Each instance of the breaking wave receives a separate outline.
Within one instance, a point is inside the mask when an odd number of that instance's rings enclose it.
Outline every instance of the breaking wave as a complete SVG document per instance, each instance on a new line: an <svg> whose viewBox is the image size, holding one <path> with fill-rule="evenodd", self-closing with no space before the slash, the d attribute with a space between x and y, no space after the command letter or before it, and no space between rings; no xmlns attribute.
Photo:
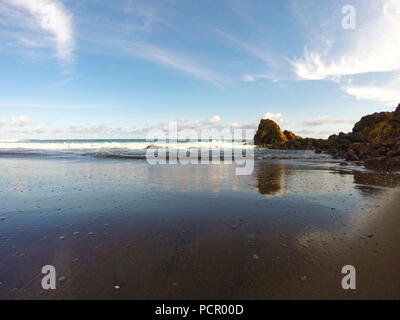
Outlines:
<svg viewBox="0 0 400 320"><path fill-rule="evenodd" d="M255 160L270 159L316 159L323 160L331 158L327 155L323 154L317 154L312 151L294 150L279 150L259 149L254 147L251 143L242 141L226 141L222 140L202 141L187 141L170 143L166 141L149 142L149 141L137 139L135 140L35 140L13 141L0 141L0 156L5 157L20 156L18 157L40 156L63 157L87 157L117 159L146 159L146 149L151 148L151 149L164 148L191 151L194 155L196 150L204 149L213 150L221 150L223 155L223 149L241 149L243 150L254 149Z"/></svg>

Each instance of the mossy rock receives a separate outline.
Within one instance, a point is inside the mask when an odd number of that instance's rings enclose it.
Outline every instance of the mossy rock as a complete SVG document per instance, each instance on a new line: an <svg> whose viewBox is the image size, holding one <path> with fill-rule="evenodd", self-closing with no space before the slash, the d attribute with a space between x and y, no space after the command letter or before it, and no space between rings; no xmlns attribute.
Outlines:
<svg viewBox="0 0 400 320"><path fill-rule="evenodd" d="M278 125L272 120L267 119L263 119L260 123L258 129L258 130L254 138L254 144L257 145L280 144L284 143L288 141L287 137L285 136Z"/></svg>

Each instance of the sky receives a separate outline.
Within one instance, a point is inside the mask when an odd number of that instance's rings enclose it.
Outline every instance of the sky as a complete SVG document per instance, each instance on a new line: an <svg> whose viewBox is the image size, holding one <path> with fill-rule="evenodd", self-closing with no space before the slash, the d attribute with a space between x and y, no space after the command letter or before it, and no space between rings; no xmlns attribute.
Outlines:
<svg viewBox="0 0 400 320"><path fill-rule="evenodd" d="M282 127L305 137L325 138L334 133L351 131L354 124L364 115L379 111L393 111L400 101L400 1L396 0L247 0L46 0L0 0L0 139L131 138L142 138L149 129L165 127L168 121L177 120L180 128L256 128L261 118L273 119Z"/></svg>

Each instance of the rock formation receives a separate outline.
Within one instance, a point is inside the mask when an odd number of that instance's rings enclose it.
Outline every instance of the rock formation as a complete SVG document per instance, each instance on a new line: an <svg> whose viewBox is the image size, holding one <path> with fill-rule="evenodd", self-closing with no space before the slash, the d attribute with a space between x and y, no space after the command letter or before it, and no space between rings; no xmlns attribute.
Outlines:
<svg viewBox="0 0 400 320"><path fill-rule="evenodd" d="M288 141L294 141L302 139L301 137L296 135L292 132L287 130L286 129L283 133L286 137Z"/></svg>
<svg viewBox="0 0 400 320"><path fill-rule="evenodd" d="M330 153L335 153L340 156L342 156L351 161L357 161L362 160L367 168L387 171L400 169L400 104L394 112L383 112L365 116L355 125L351 133L342 136L342 140L331 148ZM337 136L332 136L327 140L335 140Z"/></svg>
<svg viewBox="0 0 400 320"><path fill-rule="evenodd" d="M274 121L267 119L262 119L259 125L258 130L254 138L255 145L264 146L271 146L275 144L282 144L288 141L287 137L283 133L280 128Z"/></svg>
<svg viewBox="0 0 400 320"><path fill-rule="evenodd" d="M366 168L389 171L392 170L400 170L400 104L394 112L383 112L365 116L360 121L356 123L351 133L340 133L337 135L333 135L326 139L301 138L288 131L282 132L277 124L270 120L262 120L254 140L256 145L278 149L296 149L315 150L319 153L323 151L331 155L336 158L344 158L348 161L363 161Z"/></svg>

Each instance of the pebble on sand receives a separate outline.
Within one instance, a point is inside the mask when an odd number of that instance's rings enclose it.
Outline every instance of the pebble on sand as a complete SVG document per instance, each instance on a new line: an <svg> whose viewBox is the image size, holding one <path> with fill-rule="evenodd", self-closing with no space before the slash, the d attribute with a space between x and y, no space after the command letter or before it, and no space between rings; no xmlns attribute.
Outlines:
<svg viewBox="0 0 400 320"><path fill-rule="evenodd" d="M76 236L77 235L79 235L79 232L74 232L73 234Z"/></svg>
<svg viewBox="0 0 400 320"><path fill-rule="evenodd" d="M308 276L301 276L300 279L301 281L306 282L308 280L307 277Z"/></svg>
<svg viewBox="0 0 400 320"><path fill-rule="evenodd" d="M114 285L114 289L117 290L121 289L120 288L120 286L118 285Z"/></svg>
<svg viewBox="0 0 400 320"><path fill-rule="evenodd" d="M66 238L64 236L60 236L59 239L60 240L64 240Z"/></svg>
<svg viewBox="0 0 400 320"><path fill-rule="evenodd" d="M88 235L93 235L94 233L93 232L89 232Z"/></svg>
<svg viewBox="0 0 400 320"><path fill-rule="evenodd" d="M259 260L259 256L257 254L253 254L252 259L255 260Z"/></svg>
<svg viewBox="0 0 400 320"><path fill-rule="evenodd" d="M0 221L6 220L5 219L5 217L0 217Z"/></svg>

